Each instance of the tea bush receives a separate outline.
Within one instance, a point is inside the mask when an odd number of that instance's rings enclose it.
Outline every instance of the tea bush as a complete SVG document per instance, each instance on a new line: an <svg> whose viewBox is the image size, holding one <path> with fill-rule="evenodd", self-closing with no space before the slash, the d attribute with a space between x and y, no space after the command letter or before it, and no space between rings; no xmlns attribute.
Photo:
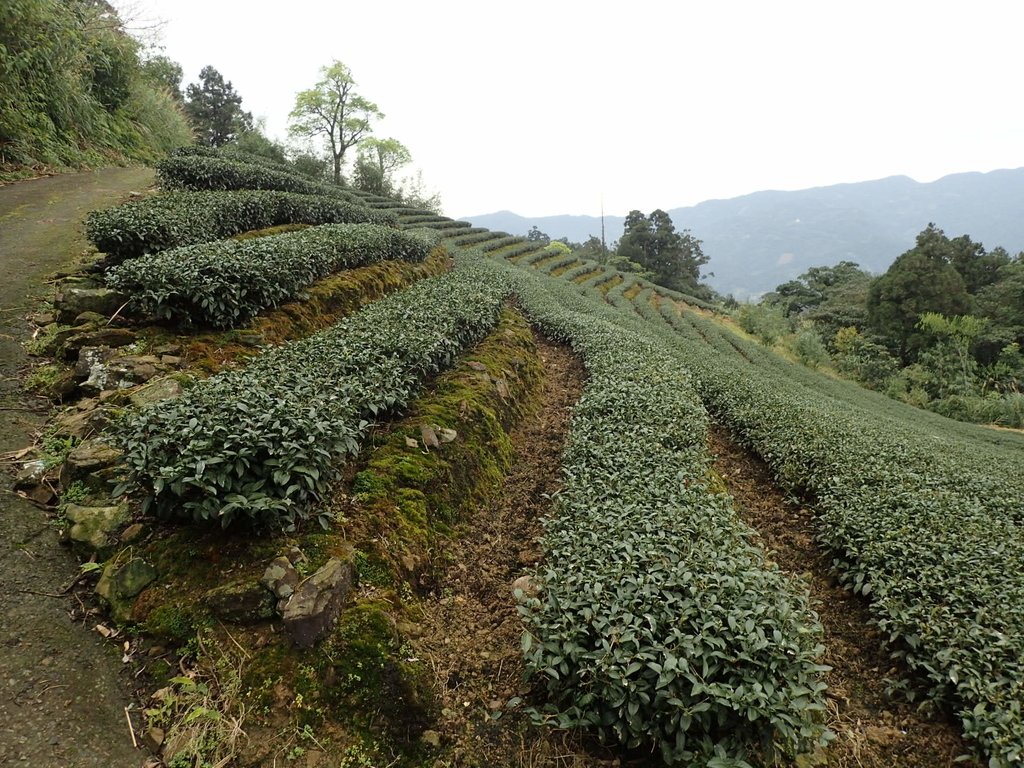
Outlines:
<svg viewBox="0 0 1024 768"><path fill-rule="evenodd" d="M700 394L711 410L768 462L784 487L813 496L819 509L820 540L835 553L838 571L849 588L869 598L876 621L889 640L894 656L905 661L925 684L930 698L957 711L966 736L982 745L993 768L1021 765L1024 753L1024 574L1015 564L1024 563L1024 541L1020 534L1024 511L1024 439L942 419L844 382L833 382L802 367L781 361L755 344L741 340L693 312L680 315L665 302L660 311L677 331L676 345L698 376Z"/></svg>
<svg viewBox="0 0 1024 768"><path fill-rule="evenodd" d="M262 353L242 369L222 373L202 381L179 398L129 413L118 429L119 443L125 451L126 488L138 487L145 496L145 506L162 515L219 521L224 527L239 519L270 526L286 526L310 512L310 506L337 476L341 462L358 451L360 441L377 415L402 410L427 378L450 366L463 350L483 337L496 323L507 289L494 280L484 264L460 259L454 271L421 282L370 305L324 332Z"/></svg>
<svg viewBox="0 0 1024 768"><path fill-rule="evenodd" d="M338 224L320 226L296 232L242 241L224 240L172 249L130 260L107 271L105 278L109 286L131 297L134 310L150 316L186 324L201 324L221 328L231 328L245 322L263 310L295 297L310 284L340 270L386 260L424 261L438 239L432 232L411 233L371 224Z"/></svg>
<svg viewBox="0 0 1024 768"><path fill-rule="evenodd" d="M548 693L549 703L539 714L559 727L591 727L606 741L630 747L654 747L669 764L707 764L717 758L739 766L746 757L797 754L829 739L822 722L824 684L820 680L818 625L803 588L792 583L747 540L751 533L732 510L728 497L710 493L707 484L710 461L705 442L707 418L687 371L668 345L644 332L641 323L580 295L574 286L496 261L512 274L522 307L547 335L571 344L587 364L588 380L582 399L575 408L563 464L566 481L544 530L545 565L538 578L542 593L520 608L528 628L522 642L528 668Z"/></svg>
<svg viewBox="0 0 1024 768"><path fill-rule="evenodd" d="M268 190L317 195L345 200L360 205L364 205L344 188L326 183L313 181L296 173L241 158L222 154L218 156L191 154L180 154L163 159L156 165L158 182L167 190Z"/></svg>
<svg viewBox="0 0 1024 768"><path fill-rule="evenodd" d="M114 264L143 255L182 246L217 240L248 231L286 224L371 223L397 227L397 219L389 212L370 210L338 199L271 191L236 191L232 192L168 192L88 214L86 222L86 234L100 252L107 253L107 264Z"/></svg>

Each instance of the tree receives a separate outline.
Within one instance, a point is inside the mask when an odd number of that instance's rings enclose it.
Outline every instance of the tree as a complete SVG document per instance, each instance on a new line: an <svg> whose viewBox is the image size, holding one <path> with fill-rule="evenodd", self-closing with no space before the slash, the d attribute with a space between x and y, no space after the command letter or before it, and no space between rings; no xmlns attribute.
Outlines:
<svg viewBox="0 0 1024 768"><path fill-rule="evenodd" d="M241 109L241 98L234 90L230 81L225 81L222 75L212 66L206 66L201 71L199 84L189 84L186 93L185 111L192 124L197 136L198 143L218 148L234 140L243 132L253 130L253 120L251 114Z"/></svg>
<svg viewBox="0 0 1024 768"><path fill-rule="evenodd" d="M981 289L997 280L999 268L1011 262L1009 255L1002 247L997 247L987 254L981 243L975 243L966 235L949 240L949 262L963 278L968 292L973 295Z"/></svg>
<svg viewBox="0 0 1024 768"><path fill-rule="evenodd" d="M866 289L871 279L871 275L854 262L843 261L833 266L812 267L795 279L777 286L774 292L765 296L766 300L780 307L787 317L806 313L819 307L831 299L852 289Z"/></svg>
<svg viewBox="0 0 1024 768"><path fill-rule="evenodd" d="M537 226L533 224L527 235L527 241L532 242L544 243L545 245L551 242L551 238L545 233L539 230Z"/></svg>
<svg viewBox="0 0 1024 768"><path fill-rule="evenodd" d="M417 171L415 176L405 179L401 186L396 190L395 196L410 207L429 211L441 216L443 209L440 194L436 192L431 193L427 191L422 175L422 171Z"/></svg>
<svg viewBox="0 0 1024 768"><path fill-rule="evenodd" d="M333 177L336 184L342 184L342 170L346 151L357 144L372 131L371 121L384 118L376 104L357 94L355 90L356 84L348 67L336 59L332 64L321 68L322 79L311 89L300 92L296 97L295 107L290 114L290 133L294 136L309 139L322 136L329 150L333 165Z"/></svg>
<svg viewBox="0 0 1024 768"><path fill-rule="evenodd" d="M872 282L867 298L868 323L892 349L906 362L912 362L928 342L928 336L918 325L921 315L927 312L934 312L949 316L969 312L971 300L962 277L950 263L953 247L945 234L932 223L918 235L916 246L898 257L884 274Z"/></svg>
<svg viewBox="0 0 1024 768"><path fill-rule="evenodd" d="M355 165L353 182L356 188L381 196L394 196L397 190L394 173L412 161L411 153L401 142L394 138L380 139L369 137L359 142L357 159Z"/></svg>
<svg viewBox="0 0 1024 768"><path fill-rule="evenodd" d="M181 65L164 55L155 55L142 62L141 69L143 75L156 86L166 88L176 101L182 102L184 98L181 88L183 77L183 71Z"/></svg>
<svg viewBox="0 0 1024 768"><path fill-rule="evenodd" d="M638 210L631 211L626 218L624 233L618 244L617 257L637 263L653 274L654 281L669 288L686 292L700 292L700 268L709 261L701 249L701 241L694 238L688 230L677 232L671 218L665 211L658 209L646 217Z"/></svg>
<svg viewBox="0 0 1024 768"><path fill-rule="evenodd" d="M921 315L918 327L938 338L939 343L929 350L931 359L950 358L954 359L960 376L959 391L964 394L971 391L977 363L971 355L971 347L985 330L988 321L969 315L947 317L939 313L927 312ZM941 396L957 389L947 375L939 377L941 391L937 394ZM943 366L943 372L948 367Z"/></svg>

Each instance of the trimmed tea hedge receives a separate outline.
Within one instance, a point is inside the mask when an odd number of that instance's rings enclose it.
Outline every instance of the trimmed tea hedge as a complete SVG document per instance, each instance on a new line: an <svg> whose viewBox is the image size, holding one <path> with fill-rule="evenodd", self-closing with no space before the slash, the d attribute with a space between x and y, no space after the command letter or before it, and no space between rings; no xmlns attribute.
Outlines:
<svg viewBox="0 0 1024 768"><path fill-rule="evenodd" d="M187 156L171 156L156 164L157 177L161 186L169 190L215 191L244 190L268 190L317 195L344 200L359 205L364 204L342 187L314 181L298 174L234 158L222 156L191 155Z"/></svg>
<svg viewBox="0 0 1024 768"><path fill-rule="evenodd" d="M668 764L745 766L744 758L771 758L808 751L830 737L822 723L823 697L817 623L803 587L789 581L748 539L750 532L731 508L729 497L708 492L707 418L684 367L668 346L608 306L579 295L575 287L500 261L494 263L509 274L525 311L549 336L569 342L584 358L589 380L574 413L564 460L565 485L545 526L545 567L537 578L542 590L536 599L519 595L528 630L522 640L528 669L550 698L538 716L563 728L582 726L595 730L604 740L630 747L654 747Z"/></svg>
<svg viewBox="0 0 1024 768"><path fill-rule="evenodd" d="M246 368L216 375L199 383L181 397L129 414L118 430L128 475L126 487L138 486L145 495L145 506L163 515L220 521L225 526L240 519L272 526L286 525L309 513L309 507L338 475L340 461L357 452L370 420L383 413L403 409L426 378L450 366L463 350L483 337L495 325L507 290L495 281L484 263L459 259L453 272L423 281L364 308L325 332L270 350L254 358Z"/></svg>
<svg viewBox="0 0 1024 768"><path fill-rule="evenodd" d="M343 269L385 260L423 261L437 242L437 236L429 232L412 233L369 224L341 224L316 227L296 232L242 241L225 240L173 249L132 259L107 271L105 279L109 286L131 297L134 309L146 315L187 324L202 324L229 329L243 323L263 310L294 297L313 282Z"/></svg>
<svg viewBox="0 0 1024 768"><path fill-rule="evenodd" d="M387 226L397 226L395 217L387 212L367 209L338 199L271 191L238 191L234 192L170 192L90 213L86 221L86 233L99 251L107 253L107 263L116 263L139 256L181 246L217 240L248 231L286 224L371 223Z"/></svg>
<svg viewBox="0 0 1024 768"><path fill-rule="evenodd" d="M1024 573L1018 565L1024 561L1024 454L1021 444L1001 446L1007 437L939 419L907 406L874 411L872 395L854 386L840 387L798 366L767 358L767 352L689 311L680 316L672 305L663 301L660 313L678 330L676 345L699 376L700 392L711 409L771 466L782 485L817 499L821 540L836 553L836 565L846 585L869 598L879 627L887 634L895 657L902 658L927 684L930 697L958 712L966 736L981 744L993 768L1022 765L1024 750Z"/></svg>

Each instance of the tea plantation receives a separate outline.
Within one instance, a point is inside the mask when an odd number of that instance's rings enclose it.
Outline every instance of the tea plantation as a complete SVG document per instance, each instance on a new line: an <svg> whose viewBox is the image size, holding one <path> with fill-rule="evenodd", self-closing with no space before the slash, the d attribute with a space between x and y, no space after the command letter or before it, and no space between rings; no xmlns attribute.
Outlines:
<svg viewBox="0 0 1024 768"><path fill-rule="evenodd" d="M561 462L562 487L543 522L542 559L508 598L521 615L527 706L535 728L576 729L635 764L734 766L823 764L835 735L828 727L820 624L803 582L784 573L763 553L713 469L707 435L713 420L769 465L779 487L815 511L817 542L831 555L836 576L865 603L904 675L895 685L955 716L968 743L994 768L1024 765L1024 436L948 421L780 359L717 323L711 305L520 238L476 228L378 197L303 179L283 168L228 152L190 150L160 162L158 193L90 216L87 232L103 257L103 280L150 347L231 346L268 312L298 313L311 292L344 275L372 276L389 264L446 259L444 273L416 280L302 338L255 345L211 377L184 366L180 391L154 402L100 394L118 405L99 439L117 458L105 471L112 500L167 542L221 528L240 562L226 566L224 553L203 586L169 554L151 554L154 585L128 598L104 597L120 620L183 646L195 659L203 627L216 627L205 609L174 610L157 589L208 590L282 551L286 539L321 554L301 576L318 580L311 567L352 556L356 601L318 630L311 648L296 651L276 636L249 646L245 629L229 636L251 658L277 654L266 679L306 679L295 722L312 729L369 727L378 741L398 732L435 733L414 654L396 638L430 599L429 576L460 523L451 503L434 502L436 461L466 437L451 424L484 412L469 390L453 398L446 416L406 434L388 482L359 471L373 455L383 467L388 435L483 343L511 336L500 318L512 308L541 334L570 348L587 369L582 395L573 410ZM475 362L476 382L507 404L528 363L518 351L498 366ZM433 741L392 737L393 765L434 765ZM92 550L111 580L135 554L117 545ZM245 702L273 710L273 683L251 684ZM481 472L480 500L499 491L501 461ZM271 606L252 621L275 628L291 609ZM362 520L358 510L370 508L393 490L392 511ZM304 227L247 239L226 238L283 224ZM503 432L471 447L501 456ZM381 689L407 709L400 717L381 703ZM271 600L258 588L244 599Z"/></svg>

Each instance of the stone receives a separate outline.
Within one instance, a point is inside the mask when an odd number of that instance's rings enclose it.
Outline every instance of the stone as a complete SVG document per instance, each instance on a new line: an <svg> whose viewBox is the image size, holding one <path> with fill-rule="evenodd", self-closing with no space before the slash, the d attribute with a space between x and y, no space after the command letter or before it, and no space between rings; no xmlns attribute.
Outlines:
<svg viewBox="0 0 1024 768"><path fill-rule="evenodd" d="M75 377L81 380L92 378L94 374L94 370L101 366L115 354L112 350L106 347L84 347L79 350L78 357L74 370Z"/></svg>
<svg viewBox="0 0 1024 768"><path fill-rule="evenodd" d="M524 597L529 598L536 597L539 593L539 588L535 581L527 574L516 579L512 584L513 595L517 591L521 591Z"/></svg>
<svg viewBox="0 0 1024 768"><path fill-rule="evenodd" d="M78 315L74 321L76 325L88 324L97 326L106 324L108 320L107 317L98 313L90 311L85 311Z"/></svg>
<svg viewBox="0 0 1024 768"><path fill-rule="evenodd" d="M58 434L70 436L83 441L101 432L110 422L111 418L110 409L105 407L100 407L89 410L73 410L65 412L56 418L55 427Z"/></svg>
<svg viewBox="0 0 1024 768"><path fill-rule="evenodd" d="M142 536L145 530L144 526L140 523L134 523L128 527L120 534L120 542L123 544L129 544L139 540Z"/></svg>
<svg viewBox="0 0 1024 768"><path fill-rule="evenodd" d="M119 460L122 454L121 450L97 440L84 442L74 448L68 455L60 471L60 483L66 489L74 482L78 480L86 480L89 476L115 465Z"/></svg>
<svg viewBox="0 0 1024 768"><path fill-rule="evenodd" d="M56 372L52 378L35 390L41 395L54 402L62 402L74 394L78 387L78 383L73 369L68 368Z"/></svg>
<svg viewBox="0 0 1024 768"><path fill-rule="evenodd" d="M181 354L182 350L182 345L175 343L169 343L167 344L159 345L153 349L153 354L161 357L166 356L177 356Z"/></svg>
<svg viewBox="0 0 1024 768"><path fill-rule="evenodd" d="M154 567L140 558L135 558L120 566L115 559L107 564L95 588L95 593L110 606L114 617L117 621L123 623L129 620L131 615L131 601L156 579L158 575Z"/></svg>
<svg viewBox="0 0 1024 768"><path fill-rule="evenodd" d="M420 739L424 745L433 749L440 749L441 741L440 733L434 730L425 730L421 735Z"/></svg>
<svg viewBox="0 0 1024 768"><path fill-rule="evenodd" d="M287 557L282 556L275 558L268 566L260 582L280 600L284 600L291 597L300 580L298 571Z"/></svg>
<svg viewBox="0 0 1024 768"><path fill-rule="evenodd" d="M285 606L283 612L284 625L298 648L309 648L333 625L354 587L356 580L356 570L353 562L332 558L309 578L299 584Z"/></svg>
<svg viewBox="0 0 1024 768"><path fill-rule="evenodd" d="M86 325L70 327L62 327L54 324L41 328L42 338L36 337L33 353L45 356L55 356L68 340L77 335L91 330L92 326Z"/></svg>
<svg viewBox="0 0 1024 768"><path fill-rule="evenodd" d="M84 312L94 312L106 318L113 316L125 303L128 299L125 295L106 288L84 287L88 284L84 284L77 286L66 286L57 297L55 301L58 322L69 323Z"/></svg>
<svg viewBox="0 0 1024 768"><path fill-rule="evenodd" d="M23 490L20 492L25 498L39 506L44 507L49 507L57 502L57 496L53 488L44 482Z"/></svg>
<svg viewBox="0 0 1024 768"><path fill-rule="evenodd" d="M66 360L75 360L79 355L81 350L86 347L95 347L118 348L127 346L136 342L138 338L135 332L129 329L112 327L105 327L94 330L90 330L70 336L64 343L60 350L60 355Z"/></svg>
<svg viewBox="0 0 1024 768"><path fill-rule="evenodd" d="M160 362L164 365L174 367L181 367L183 360L183 358L179 356L165 354L160 356Z"/></svg>
<svg viewBox="0 0 1024 768"><path fill-rule="evenodd" d="M251 624L270 619L275 615L275 598L261 583L248 580L243 580L230 583L210 590L203 596L202 601L214 615L224 621L239 624Z"/></svg>
<svg viewBox="0 0 1024 768"><path fill-rule="evenodd" d="M252 347L260 347L264 346L265 342L263 335L258 332L250 330L239 330L235 332L234 341L240 345Z"/></svg>
<svg viewBox="0 0 1024 768"><path fill-rule="evenodd" d="M99 393L106 390L126 389L146 382L167 370L155 356L122 356L116 357L111 354L91 352L92 348L84 348L80 356L76 374L88 367L88 378L79 386L88 394ZM89 355L89 363L82 363L82 355Z"/></svg>
<svg viewBox="0 0 1024 768"><path fill-rule="evenodd" d="M126 505L95 507L90 507L73 504L67 504L65 514L71 524L67 534L68 540L74 547L90 552L102 552L110 547L115 541L114 532L129 520L129 512Z"/></svg>
<svg viewBox="0 0 1024 768"><path fill-rule="evenodd" d="M56 315L51 312L40 312L36 313L33 313L27 316L27 320L36 326L41 328L47 326L56 322Z"/></svg>
<svg viewBox="0 0 1024 768"><path fill-rule="evenodd" d="M184 390L179 381L172 378L162 378L148 383L132 392L129 397L132 404L138 407L143 407L164 400L175 398L181 396Z"/></svg>
<svg viewBox="0 0 1024 768"><path fill-rule="evenodd" d="M45 461L37 459L32 461L26 462L16 476L13 487L16 490L26 490L37 485L42 482L45 475L47 467Z"/></svg>
<svg viewBox="0 0 1024 768"><path fill-rule="evenodd" d="M143 736L143 744L152 752L158 752L163 744L165 737L165 730L155 726L148 729Z"/></svg>

